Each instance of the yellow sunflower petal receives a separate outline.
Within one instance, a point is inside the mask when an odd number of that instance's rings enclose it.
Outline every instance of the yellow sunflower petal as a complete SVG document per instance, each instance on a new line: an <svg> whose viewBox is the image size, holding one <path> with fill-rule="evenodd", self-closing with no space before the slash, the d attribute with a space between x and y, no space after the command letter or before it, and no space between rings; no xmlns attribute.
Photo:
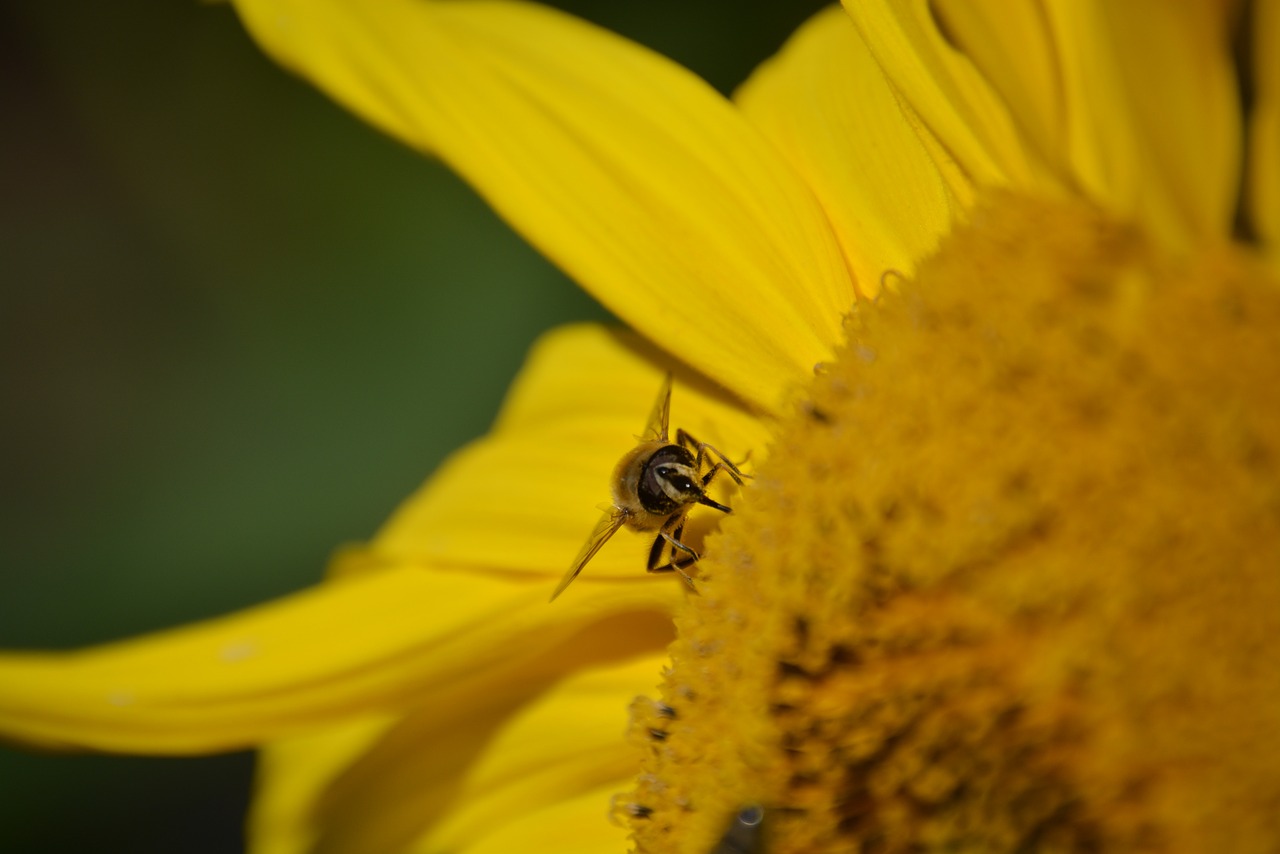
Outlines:
<svg viewBox="0 0 1280 854"><path fill-rule="evenodd" d="M520 816L516 820L495 828L457 850L459 854L509 854L513 851L554 851L558 854L614 854L627 850L627 828L608 820L608 799L626 786L626 780L618 780L575 797Z"/></svg>
<svg viewBox="0 0 1280 854"><path fill-rule="evenodd" d="M1069 124L1063 100L1059 48L1044 5L1034 3L956 2L952 0L934 0L931 8L948 40L970 60L1009 107L1013 121L1048 162L1065 171L1066 157L1061 148Z"/></svg>
<svg viewBox="0 0 1280 854"><path fill-rule="evenodd" d="M863 295L875 296L887 271L910 277L918 260L932 252L940 236L948 232L961 207L911 123L903 115L894 92L846 14L832 6L803 25L776 57L762 65L734 96L746 115L774 141L814 190L831 220Z"/></svg>
<svg viewBox="0 0 1280 854"><path fill-rule="evenodd" d="M656 653L629 662L580 671L541 694L515 706L472 703L444 717L430 710L412 714L391 730L329 789L322 802L322 840L334 850L361 851L419 850L453 851L524 816L611 782L619 792L635 769L635 749L625 738L629 704L638 693L653 692L666 654ZM608 798L598 800L598 818L607 815Z"/></svg>
<svg viewBox="0 0 1280 854"><path fill-rule="evenodd" d="M1252 112L1249 130L1249 169L1246 196L1250 221L1255 232L1273 256L1280 254L1280 0L1255 0L1252 26L1253 40L1252 54L1254 87Z"/></svg>
<svg viewBox="0 0 1280 854"><path fill-rule="evenodd" d="M626 739L629 706L638 695L654 694L668 656L664 652L577 674L525 708L489 744L462 781L456 811L422 840L426 850L464 850L466 843L507 824L520 822L519 816L585 792L593 793L602 783L623 782L615 791L622 792L636 768L636 750ZM597 819L603 819L609 807L608 798L597 800Z"/></svg>
<svg viewBox="0 0 1280 854"><path fill-rule="evenodd" d="M591 325L576 325L547 334L534 349L513 388L492 433L450 459L419 493L408 500L375 538L370 551L380 560L420 560L538 575L547 581L558 580L592 529L610 495L610 475L619 458L634 446L668 369L677 370L671 406L671 428L682 427L736 459L765 450L766 426L706 381L674 365L632 333ZM646 576L642 567L654 536L623 530L595 558L575 585L614 579L648 583L669 581ZM692 514L692 528L699 530L718 522L721 514L709 509Z"/></svg>
<svg viewBox="0 0 1280 854"><path fill-rule="evenodd" d="M318 808L325 791L396 719L393 714L357 718L327 727L315 732L279 739L259 749L254 792L247 824L248 850L254 854L305 854L316 850L321 812Z"/></svg>
<svg viewBox="0 0 1280 854"><path fill-rule="evenodd" d="M855 300L851 280L829 225L812 194L766 140L723 98L688 71L634 44L556 11L530 4L486 2L240 0L236 5L249 30L271 55L383 130L440 157L474 186L516 229L632 326L743 397L766 409L829 354L841 337L840 318Z"/></svg>
<svg viewBox="0 0 1280 854"><path fill-rule="evenodd" d="M458 854L509 854L516 851L552 854L614 854L628 850L629 830L609 820L608 803L612 795L625 788L628 780L621 779L574 797L519 816L514 820L487 831L457 850Z"/></svg>
<svg viewBox="0 0 1280 854"><path fill-rule="evenodd" d="M580 647L571 640L608 620L637 614L633 637L619 638L625 650L661 647L668 623L663 616L678 588L666 584L587 585L555 607L547 606L547 584L470 572L450 572L415 566L353 576L235 615L119 643L73 653L13 653L0 655L0 734L38 744L145 753L190 753L241 747L344 718L411 704L480 673L485 677L522 675L524 671L572 669L609 646L608 637ZM549 664L538 659L552 650L561 650Z"/></svg>
<svg viewBox="0 0 1280 854"><path fill-rule="evenodd" d="M904 110L917 117L922 133L934 138L940 163L953 162L973 184L981 186L1014 186L1025 189L1052 190L1059 184L1021 135L1015 120L1004 102L968 58L956 50L940 31L927 0L892 0L882 3L844 1L844 6L900 99Z"/></svg>
<svg viewBox="0 0 1280 854"><path fill-rule="evenodd" d="M1168 242L1229 233L1238 188L1240 119L1227 28L1232 3L1169 4L1155 0L1121 3L1099 0L1028 4L939 0L932 5L943 32L1009 105L1016 123L1043 157L1070 184L1119 213L1141 219Z"/></svg>
<svg viewBox="0 0 1280 854"><path fill-rule="evenodd" d="M600 501L608 499L608 472L641 430L665 372L633 335L578 325L552 334L535 351L492 435L459 456L402 509L371 546L346 553L339 563L378 567L376 572L339 572L337 581L243 614L80 653L0 655L0 732L36 742L144 752L192 752L245 745L314 725L411 702L430 685L440 695L473 672L486 674L488 691L515 667L547 676L609 646L596 639L589 649L561 653L549 672L530 663L539 655L620 614L667 613L684 592L678 580L646 575L642 563L651 540L623 531L553 607L545 600L588 534ZM763 446L764 426L698 378L681 373L671 407L677 422L734 455ZM645 623L629 640L636 649L662 645L661 631ZM696 545L720 516L710 509L692 522L687 538Z"/></svg>
<svg viewBox="0 0 1280 854"><path fill-rule="evenodd" d="M262 753L250 830L251 847L258 854L295 854L316 849L362 851L404 850L416 838L464 840L480 826L494 826L525 810L634 770L634 752L622 744L628 704L636 694L653 691L664 655L658 642L639 660L625 637L651 634L645 623L618 618L576 638L577 645L611 650L577 665L567 679L547 665L561 658L582 659L571 647L560 647L540 655L542 674L533 679L527 667L490 676L478 672L464 685L430 693L424 702L394 718L380 715L273 742ZM662 638L670 639L670 623L662 626Z"/></svg>
<svg viewBox="0 0 1280 854"><path fill-rule="evenodd" d="M1159 0L1131 0L1121 3L1093 0L1093 4L1105 28L1103 48L1116 60L1116 77L1101 78L1080 111L1092 108L1110 93L1123 93L1133 125L1097 128L1094 139L1113 142L1117 135L1131 132L1138 145L1140 176L1137 210L1140 219L1152 225L1160 236L1172 239L1230 237L1241 175L1241 126L1240 105L1229 31L1234 4L1225 2L1169 3ZM1078 69L1091 66L1097 71L1110 71L1110 64L1098 62L1098 45L1081 45L1075 55ZM1063 5L1063 16L1075 14L1076 5Z"/></svg>

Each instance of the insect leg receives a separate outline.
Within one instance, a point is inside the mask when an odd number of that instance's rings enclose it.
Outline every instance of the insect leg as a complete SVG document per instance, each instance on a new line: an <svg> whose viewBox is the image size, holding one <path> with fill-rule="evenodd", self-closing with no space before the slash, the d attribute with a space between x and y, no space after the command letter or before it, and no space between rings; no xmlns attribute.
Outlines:
<svg viewBox="0 0 1280 854"><path fill-rule="evenodd" d="M679 562L675 557L676 550L687 553L689 562L696 561L699 557L698 553L678 539L682 534L684 526L684 520L683 516L677 516L668 521L655 539L654 543L651 549L647 566L647 570L651 572L670 571L671 566ZM667 565L658 566L666 545L671 545L672 553L672 559Z"/></svg>
<svg viewBox="0 0 1280 854"><path fill-rule="evenodd" d="M705 495L703 495L698 501L697 503L702 505L711 507L725 513L730 513L733 511L729 507L717 502Z"/></svg>
<svg viewBox="0 0 1280 854"><path fill-rule="evenodd" d="M695 466L699 471L709 455L713 455L720 460L712 469L713 473L720 470L722 466L737 484L742 485L743 479L751 476L745 474L717 448L709 444L699 441L682 428L678 428L676 433L677 443L684 447L697 452ZM703 481L704 485L710 482L708 478Z"/></svg>
<svg viewBox="0 0 1280 854"><path fill-rule="evenodd" d="M672 534L663 533L659 536L672 546L672 555L674 556L677 550L684 552L694 561L698 560L700 556L695 550L678 540L678 537L683 531L679 528Z"/></svg>
<svg viewBox="0 0 1280 854"><path fill-rule="evenodd" d="M654 540L649 555L646 566L647 572L655 572L658 565L661 560L666 542L664 536L660 534Z"/></svg>
<svg viewBox="0 0 1280 854"><path fill-rule="evenodd" d="M684 516L675 516L664 525L651 548L646 570L652 573L669 572L674 571L679 573L690 586L694 587L693 581L683 569L698 560L698 553L680 541L684 525ZM658 565L667 544L672 548L672 557L666 564ZM686 557L677 558L675 554L677 550L688 553ZM669 533L667 527L672 528Z"/></svg>

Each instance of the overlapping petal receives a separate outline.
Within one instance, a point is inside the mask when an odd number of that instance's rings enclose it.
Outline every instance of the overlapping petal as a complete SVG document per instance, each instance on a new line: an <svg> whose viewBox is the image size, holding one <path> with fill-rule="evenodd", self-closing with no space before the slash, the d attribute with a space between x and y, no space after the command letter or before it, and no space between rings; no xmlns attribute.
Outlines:
<svg viewBox="0 0 1280 854"><path fill-rule="evenodd" d="M628 706L638 695L655 693L667 655L662 652L617 665L579 672L519 711L486 746L484 752L462 777L453 813L423 836L413 851L463 850L488 836L501 834L504 826L527 827L526 821L558 801L570 802L586 794L596 805L577 827L580 831L591 825L602 831L612 824L608 820L609 799L597 791L601 784L613 784L613 792L623 791L635 771L635 748L623 737L628 724Z"/></svg>
<svg viewBox="0 0 1280 854"><path fill-rule="evenodd" d="M1240 109L1231 56L1229 27L1232 3L1167 4L1158 1L1118 3L1097 0L1020 4L942 0L894 0L883 4L846 2L846 6L896 90L976 183L988 186L1013 185L1023 191L1078 191L1120 214L1138 220L1171 245L1230 233L1240 175Z"/></svg>
<svg viewBox="0 0 1280 854"><path fill-rule="evenodd" d="M587 586L571 608L549 609L546 585L415 567L401 567L337 582L238 615L81 652L0 655L0 728L9 735L39 744L143 753L199 752L244 747L346 717L414 704L429 690L442 698L476 672L484 672L496 692L515 674L546 675L580 666L600 653L601 647L575 647L572 640L598 623L627 614L664 612L670 605L672 588L664 585ZM664 644L663 623L655 618L654 628L623 640L622 652L633 652ZM552 663L543 658L554 651L559 657Z"/></svg>
<svg viewBox="0 0 1280 854"><path fill-rule="evenodd" d="M549 805L535 812L521 814L512 822L503 824L480 836L459 850L459 854L508 854L513 851L552 852L556 854L599 854L626 850L628 832L622 825L614 825L601 819L601 806L617 789L617 785L610 784L561 802Z"/></svg>
<svg viewBox="0 0 1280 854"><path fill-rule="evenodd" d="M1092 128L1093 146L1115 151L1117 138L1133 148L1138 181L1134 206L1120 211L1133 213L1157 235L1184 244L1230 236L1237 205L1241 172L1241 108L1231 42L1231 23L1237 5L1229 2L1167 3L1162 0L1139 0L1121 3L1093 0L1102 32L1084 34L1091 42L1073 45L1068 70L1093 84L1084 94L1076 114L1087 117L1108 96L1115 100L1127 122ZM1105 68L1097 59L1100 53L1114 58L1115 66L1106 77L1094 78L1089 73ZM1085 18L1075 7L1060 14L1065 21Z"/></svg>
<svg viewBox="0 0 1280 854"><path fill-rule="evenodd" d="M309 732L277 739L259 750L254 791L246 829L249 849L254 854L308 854L316 850L321 831L322 807L326 791L362 753L393 725L400 715L395 712L356 717Z"/></svg>
<svg viewBox="0 0 1280 854"><path fill-rule="evenodd" d="M1060 186L1051 171L1027 145L1008 106L968 58L956 50L939 27L928 0L891 0L881 3L845 1L844 6L900 100L901 108L917 121L921 136L942 169L952 164L974 185L982 187L1013 187L1033 191L1052 191Z"/></svg>
<svg viewBox="0 0 1280 854"><path fill-rule="evenodd" d="M996 3L980 0L970 3L936 0L928 6L934 22L951 47L958 50L981 74L987 85L997 92L1008 108L1012 121L1033 149L1045 153L1051 167L1061 170L1066 160L1055 158L1067 132L1069 118L1063 98L1061 58L1048 11L1043 3Z"/></svg>
<svg viewBox="0 0 1280 854"><path fill-rule="evenodd" d="M493 433L463 452L401 509L370 546L345 553L333 580L310 591L237 615L162 634L76 653L13 654L0 657L0 729L33 742L139 752L189 752L241 747L340 719L417 703L425 690L444 700L481 673L485 691L504 696L588 662L663 645L667 623L642 616L667 614L683 591L678 581L642 573L648 542L622 531L567 594L550 607L545 600L595 522L597 504L608 498L607 473L641 430L665 370L633 335L582 325L549 335L533 355ZM715 387L682 371L672 406L681 423L739 453L760 448L765 429ZM573 642L611 620L641 621L615 644L601 639L579 648ZM717 521L709 510L695 532Z"/></svg>
<svg viewBox="0 0 1280 854"><path fill-rule="evenodd" d="M571 801L586 793L594 799L594 809L582 821L581 831L618 832L607 821L609 795L598 791L603 783L620 792L635 761L621 734L626 727L627 705L637 694L653 691L663 657L653 654L603 667L586 668L549 687L523 695L517 703L483 694L442 708L430 702L394 721L375 720L285 741L265 750L250 842L259 854L292 854L313 850L461 850L510 825L521 825L557 802Z"/></svg>
<svg viewBox="0 0 1280 854"><path fill-rule="evenodd" d="M530 4L494 2L240 0L236 5L250 31L268 52L375 125L417 147L437 155L468 181L526 238L632 326L767 412L840 341L840 319L856 298L852 282L825 215L801 179L734 107L688 71L628 41L560 13Z"/></svg>
<svg viewBox="0 0 1280 854"><path fill-rule="evenodd" d="M1252 227L1271 254L1272 260L1280 264L1280 0L1255 0L1252 25L1253 105L1248 133L1250 155L1246 188L1246 203Z"/></svg>
<svg viewBox="0 0 1280 854"><path fill-rule="evenodd" d="M873 297L887 271L910 277L918 261L933 251L938 241L963 214L961 199L970 199L972 191L963 175L944 175L900 105L897 96L849 18L836 6L817 14L796 33L778 55L761 66L734 96L748 118L769 137L811 185L831 220L863 294ZM949 181L965 184L957 195Z"/></svg>

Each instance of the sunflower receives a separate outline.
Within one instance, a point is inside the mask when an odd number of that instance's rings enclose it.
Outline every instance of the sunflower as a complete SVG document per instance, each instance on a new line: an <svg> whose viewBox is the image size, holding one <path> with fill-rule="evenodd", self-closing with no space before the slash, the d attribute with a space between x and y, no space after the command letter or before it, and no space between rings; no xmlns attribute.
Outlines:
<svg viewBox="0 0 1280 854"><path fill-rule="evenodd" d="M255 851L620 851L771 850L1271 850L1280 836L1280 446L1277 256L1280 220L1280 3L852 3L817 14L728 101L683 69L629 42L547 8L510 2L239 0L236 9L261 47L378 128L448 163L525 237L632 327L574 326L549 333L530 355L490 435L456 454L366 545L343 552L315 589L219 620L85 651L0 658L0 733L35 744L151 754L263 747L249 836ZM747 464L754 478L728 500L734 513L691 517L697 590L641 571L647 542L623 530L552 606L545 601L594 522L615 461L630 449L665 375L674 374L671 421Z"/></svg>

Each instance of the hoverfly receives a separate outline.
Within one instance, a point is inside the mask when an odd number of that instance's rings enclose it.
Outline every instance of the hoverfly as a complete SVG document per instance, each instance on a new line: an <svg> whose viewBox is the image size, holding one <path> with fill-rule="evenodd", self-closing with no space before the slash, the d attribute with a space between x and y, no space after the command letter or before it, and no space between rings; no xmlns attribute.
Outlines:
<svg viewBox="0 0 1280 854"><path fill-rule="evenodd" d="M683 429L677 429L674 444L669 440L668 431L672 376L668 372L638 445L620 459L614 470L612 478L612 504L606 510L549 600L553 602L577 576L604 544L623 526L639 532L657 531L657 535L650 550L646 566L648 573L677 571L692 588L694 582L683 569L699 559L698 553L680 540L688 512L698 503L730 514L731 509L707 496L706 489L720 472L725 472L740 486L745 475L717 449L696 439ZM661 565L663 555L669 546L670 555L666 563Z"/></svg>

